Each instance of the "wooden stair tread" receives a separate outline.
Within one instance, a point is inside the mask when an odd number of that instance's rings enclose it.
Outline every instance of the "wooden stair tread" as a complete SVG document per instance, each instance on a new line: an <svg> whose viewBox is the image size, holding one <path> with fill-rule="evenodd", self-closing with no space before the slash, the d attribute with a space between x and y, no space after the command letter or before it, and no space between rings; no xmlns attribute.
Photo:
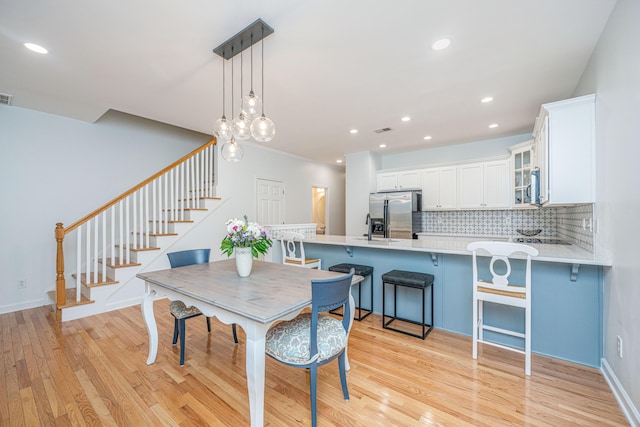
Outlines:
<svg viewBox="0 0 640 427"><path fill-rule="evenodd" d="M129 250L133 252L137 252L152 251L159 250L162 248L156 247L134 247L133 244L130 244L129 246ZM120 247L120 245L115 245L115 247Z"/></svg>
<svg viewBox="0 0 640 427"><path fill-rule="evenodd" d="M167 220L166 222L169 223L192 223L195 221L191 220ZM150 223L161 223L165 222L164 220L149 220Z"/></svg>
<svg viewBox="0 0 640 427"><path fill-rule="evenodd" d="M60 309L77 306L94 303L94 301L87 299L83 294L80 301L75 301L76 295L76 289L66 289L66 304L58 307ZM51 291L50 296L52 295L54 301L56 300L55 291Z"/></svg>
<svg viewBox="0 0 640 427"><path fill-rule="evenodd" d="M104 278L103 280L102 273L98 273L97 277L98 281L95 283L88 283L87 278L87 273L81 273L80 278L81 284L89 288L92 287L102 286L114 284L120 283L119 282L107 276L105 280ZM77 275L72 273L72 277L77 279ZM89 273L90 278L92 278L93 274Z"/></svg>
<svg viewBox="0 0 640 427"><path fill-rule="evenodd" d="M144 236L148 234L150 237L153 236L176 236L179 234L177 233L145 233L137 232L134 234Z"/></svg>
<svg viewBox="0 0 640 427"><path fill-rule="evenodd" d="M137 263L133 263L131 262L127 264L120 264L120 260L117 256L114 260L115 264L111 264L112 258L107 258L106 264L108 267L115 268L120 268L136 266L140 266L143 264ZM97 263L103 263L105 259L101 259L97 261L99 262Z"/></svg>

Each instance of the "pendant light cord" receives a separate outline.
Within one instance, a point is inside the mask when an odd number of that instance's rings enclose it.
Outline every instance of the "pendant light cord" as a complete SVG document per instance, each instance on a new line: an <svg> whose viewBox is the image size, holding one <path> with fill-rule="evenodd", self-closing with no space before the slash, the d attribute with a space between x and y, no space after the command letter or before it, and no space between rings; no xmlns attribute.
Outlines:
<svg viewBox="0 0 640 427"><path fill-rule="evenodd" d="M241 49L240 53L241 57L241 102L242 100L243 92L243 72L244 68L243 63L243 40L240 41ZM240 114L242 117L243 113L242 106L242 102L241 103L241 109Z"/></svg>
<svg viewBox="0 0 640 427"><path fill-rule="evenodd" d="M225 83L225 70L226 66L225 62L224 51L223 52L222 58L223 62L223 97L222 101L223 107L223 117L225 117L225 102L226 98L225 89L226 84Z"/></svg>
<svg viewBox="0 0 640 427"><path fill-rule="evenodd" d="M262 59L261 63L262 73L262 115L264 118L264 102L265 98L264 89L264 26L262 26L262 37L261 41Z"/></svg>
<svg viewBox="0 0 640 427"><path fill-rule="evenodd" d="M232 83L232 108L232 112L231 116L233 119L234 115L234 59L233 46L231 49L232 56L231 54L232 68L232 77L231 75Z"/></svg>

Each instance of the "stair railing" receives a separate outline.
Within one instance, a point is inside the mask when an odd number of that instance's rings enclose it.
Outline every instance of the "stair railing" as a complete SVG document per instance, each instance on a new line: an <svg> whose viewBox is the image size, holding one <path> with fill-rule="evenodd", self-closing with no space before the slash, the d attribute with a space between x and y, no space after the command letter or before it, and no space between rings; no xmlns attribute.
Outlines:
<svg viewBox="0 0 640 427"><path fill-rule="evenodd" d="M185 221L185 210L199 208L201 199L214 197L214 155L216 138L190 153L69 226L65 228L61 222L56 224L55 235L57 244L56 255L56 318L61 320L61 308L68 304L65 274L65 254L71 254L71 270L75 277L75 292L72 298L76 303L81 301L82 282L86 285L104 283L108 283L107 267L125 266L130 264L132 251L150 248L150 236L169 235L170 223ZM64 239L75 232L75 238Z"/></svg>

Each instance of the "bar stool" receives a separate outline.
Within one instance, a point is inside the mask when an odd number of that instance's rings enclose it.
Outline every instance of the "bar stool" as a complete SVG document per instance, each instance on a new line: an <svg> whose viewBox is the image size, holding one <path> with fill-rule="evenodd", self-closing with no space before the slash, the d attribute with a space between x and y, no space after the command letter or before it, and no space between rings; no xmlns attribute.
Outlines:
<svg viewBox="0 0 640 427"><path fill-rule="evenodd" d="M423 339L430 333L433 328L434 305L433 300L433 288L434 276L430 274L398 270L393 270L382 275L382 307L383 319L382 317L383 328L392 330ZM397 315L397 286L419 289L422 291L421 307L422 317L422 322L418 322L401 317ZM417 334L390 326L388 326L396 320L398 320L422 326L422 334ZM385 284L393 285L393 315L386 315L385 298ZM427 324L425 320L425 291L428 286L430 288L431 310L430 323ZM387 316L391 319L386 321Z"/></svg>
<svg viewBox="0 0 640 427"><path fill-rule="evenodd" d="M525 375L531 375L531 258L538 255L538 250L530 246L516 243L484 241L470 243L466 248L472 252L473 272L473 340L472 355L473 359L477 359L478 343L488 344L525 355ZM484 324L483 313L483 306L485 301L493 303L518 307L524 310L524 332ZM509 278L512 272L510 258L513 254L518 252L526 255L524 283L518 285L511 282ZM484 339L484 330L505 335L521 338L524 342L524 348L501 344ZM491 257L487 273L486 268L479 269L478 254L480 250L488 252ZM491 276L491 282L480 279L481 274L486 277ZM504 265L496 271L494 267L496 263ZM501 275L503 270L507 271Z"/></svg>
<svg viewBox="0 0 640 427"><path fill-rule="evenodd" d="M358 294L357 315L353 319L360 321L362 320L372 313L373 309L373 283L372 279L373 267L365 265L342 263L329 267L328 271L340 272L348 275L351 269L355 270L355 275L362 276L366 280L368 276L370 279L370 300L369 309L363 309L361 301L362 299L361 285L363 282L357 282L358 290ZM330 312L341 316L342 314L333 310ZM363 311L365 314L361 315Z"/></svg>
<svg viewBox="0 0 640 427"><path fill-rule="evenodd" d="M292 265L307 268L314 268L320 270L321 268L321 260L313 258L306 258L305 254L303 241L305 238L304 234L296 232L285 232L281 239L281 247L283 259L283 264ZM298 252L301 256L296 256Z"/></svg>

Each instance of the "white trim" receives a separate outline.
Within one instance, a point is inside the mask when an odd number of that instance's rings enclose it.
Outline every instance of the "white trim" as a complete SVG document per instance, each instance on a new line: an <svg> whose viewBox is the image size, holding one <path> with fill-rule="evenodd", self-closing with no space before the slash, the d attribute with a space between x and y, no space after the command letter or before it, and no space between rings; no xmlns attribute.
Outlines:
<svg viewBox="0 0 640 427"><path fill-rule="evenodd" d="M0 306L0 314L4 314L9 313L35 308L43 306L48 305L47 300L46 302L47 297L44 299L35 299L27 301L23 301L17 304L15 304Z"/></svg>
<svg viewBox="0 0 640 427"><path fill-rule="evenodd" d="M640 426L640 414L616 376L604 357L601 360L601 371L604 377L612 391L631 427L636 427Z"/></svg>

